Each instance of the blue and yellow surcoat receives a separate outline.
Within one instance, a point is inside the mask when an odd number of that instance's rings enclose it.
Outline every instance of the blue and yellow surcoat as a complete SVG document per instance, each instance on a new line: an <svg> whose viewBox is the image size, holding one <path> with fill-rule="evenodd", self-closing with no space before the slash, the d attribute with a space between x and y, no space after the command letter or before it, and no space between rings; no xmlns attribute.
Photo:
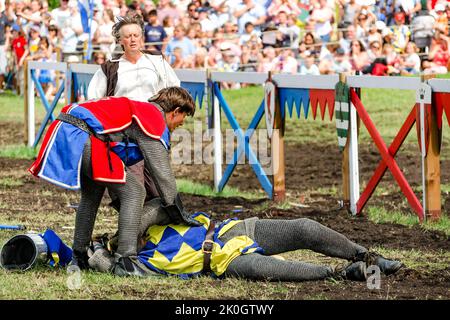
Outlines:
<svg viewBox="0 0 450 320"><path fill-rule="evenodd" d="M151 270L166 275L175 275L185 279L201 274L203 267L204 254L202 248L210 222L209 216L204 213L197 213L192 216L204 225L197 227L193 227L182 225L171 224L162 226L156 225L149 227L146 234L146 245L139 253L138 259ZM214 276L220 277L226 270L231 261L240 255L257 252L262 254L263 250L255 241L245 235L236 236L224 243L218 239L234 226L241 221L235 218L224 221L215 227L213 240L214 240L210 266Z"/></svg>

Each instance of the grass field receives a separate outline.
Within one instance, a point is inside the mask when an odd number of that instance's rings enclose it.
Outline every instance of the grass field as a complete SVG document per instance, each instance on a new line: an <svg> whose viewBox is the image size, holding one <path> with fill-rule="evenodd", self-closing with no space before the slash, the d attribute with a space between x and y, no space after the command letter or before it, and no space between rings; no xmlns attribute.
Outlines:
<svg viewBox="0 0 450 320"><path fill-rule="evenodd" d="M24 273L10 273L0 269L0 299L209 299L213 298L234 299L327 299L327 295L314 292L308 295L309 283L256 282L232 279L219 281L204 277L186 282L175 278L155 277L144 279L124 279L105 274L83 271L80 289L72 290L68 289L73 278L62 269L50 269L46 266L40 266ZM392 140L414 104L415 92L409 91L368 89L362 91L362 101L387 144ZM43 201L35 215L26 211L30 204L17 202L13 208L5 207L0 197L0 212L18 212L16 216L0 213L0 223L12 224L17 223L30 225L40 232L48 225L57 227L64 240L70 243L73 231L73 213ZM306 120L303 115L298 119L294 111L294 117L286 121L286 142L293 144L305 144L313 142L318 144L337 145L335 123L328 120L312 119L312 115ZM400 259L410 267L428 272L443 270L450 264L450 251L428 252L424 250L405 250L381 247L376 247L379 252ZM239 90L226 91L224 95L242 127L246 128L262 99L263 91L261 87L250 87ZM178 189L183 193L204 195L208 197L243 197L249 199L259 199L265 195L259 191L244 191L228 186L222 194L215 193L209 186L183 179L178 181ZM7 93L0 96L0 124L7 123L23 127L24 115L22 98ZM391 223L402 224L412 228L418 226L417 217L407 216L399 212L386 212L385 208L370 205L367 209L369 219L377 223ZM20 141L0 141L0 157L19 159L32 159L36 154L36 150L28 148ZM19 188L24 186L28 173L24 172L7 171L0 174L0 196L14 194ZM339 264L341 260L328 258L308 251L297 251L283 254L287 259L300 259L309 262ZM110 209L101 207L96 228L112 233L118 217ZM427 223L422 226L424 230L438 230L450 236L450 219L446 216L438 223ZM450 159L450 138L445 127L443 136L442 159ZM320 285L324 292L336 290L345 290L342 284L331 281L327 281ZM40 197L54 197L55 195L50 189L45 189L34 195L35 201L39 201ZM369 144L371 140L367 130L360 128L360 144ZM76 202L79 196L75 193L70 192L56 196L65 196L67 204ZM45 114L43 106L36 100L37 124L41 121ZM15 232L0 232L0 245ZM405 144L417 144L416 132L412 132ZM196 112L194 119L204 123L204 109ZM443 184L442 192L447 198L450 191L450 181ZM334 189L322 189L314 192L328 195L338 191ZM290 200L278 205L278 209L287 209L291 207ZM265 211L274 204L263 202L258 210ZM374 298L395 299L395 295L389 297L389 289L387 295L380 293ZM184 127L192 131L194 121L188 120ZM222 115L222 128L229 128L224 115ZM391 192L390 187L385 189L376 192ZM259 128L265 128L264 118ZM60 104L57 109L62 108L64 104ZM438 296L433 299L447 298ZM41 217L45 212L45 220Z"/></svg>

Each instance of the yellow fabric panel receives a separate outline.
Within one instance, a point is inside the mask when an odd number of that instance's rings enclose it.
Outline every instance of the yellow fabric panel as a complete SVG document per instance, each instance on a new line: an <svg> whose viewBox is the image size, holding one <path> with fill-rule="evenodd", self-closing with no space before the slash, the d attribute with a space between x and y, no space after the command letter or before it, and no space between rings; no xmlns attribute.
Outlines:
<svg viewBox="0 0 450 320"><path fill-rule="evenodd" d="M242 254L242 250L249 246L253 245L254 241L248 237L244 235L235 237L230 240L225 244L223 248L216 244L214 246L213 252L211 258L211 270L218 276L222 275L226 270L229 264L237 257ZM253 253L258 248L253 248L249 250L244 254Z"/></svg>
<svg viewBox="0 0 450 320"><path fill-rule="evenodd" d="M185 242L181 246L180 251L174 257L171 262L162 254L156 250L154 256L148 259L149 262L157 268L173 274L190 273L196 273L201 271L203 267L203 253L200 251L196 251L189 246Z"/></svg>
<svg viewBox="0 0 450 320"><path fill-rule="evenodd" d="M167 226L165 226L153 225L147 229L147 234L146 239L147 241L151 241L152 243L157 244L159 243Z"/></svg>
<svg viewBox="0 0 450 320"><path fill-rule="evenodd" d="M240 222L242 222L242 220L233 220L231 221L223 227L222 228L219 232L218 237L220 237L227 232L227 231Z"/></svg>

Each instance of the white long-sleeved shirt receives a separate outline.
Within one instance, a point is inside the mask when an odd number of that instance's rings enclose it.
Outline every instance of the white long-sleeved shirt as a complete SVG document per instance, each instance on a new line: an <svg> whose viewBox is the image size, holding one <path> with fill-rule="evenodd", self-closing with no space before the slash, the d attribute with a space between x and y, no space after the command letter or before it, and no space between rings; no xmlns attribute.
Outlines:
<svg viewBox="0 0 450 320"><path fill-rule="evenodd" d="M180 81L171 66L165 60L162 55L155 55L143 54L135 64L131 63L123 57L110 61L119 61L118 76L116 87L114 92L114 96L122 96L139 101L146 101L162 89L171 86L180 86ZM97 99L106 96L107 82L106 76L100 68L94 75L88 87L88 99Z"/></svg>

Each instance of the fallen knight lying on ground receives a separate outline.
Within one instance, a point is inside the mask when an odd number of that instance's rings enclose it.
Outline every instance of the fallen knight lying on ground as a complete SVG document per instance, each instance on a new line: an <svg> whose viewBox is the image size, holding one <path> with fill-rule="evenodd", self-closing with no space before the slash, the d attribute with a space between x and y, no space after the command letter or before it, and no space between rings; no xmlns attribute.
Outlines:
<svg viewBox="0 0 450 320"><path fill-rule="evenodd" d="M403 266L401 262L384 258L351 241L341 234L310 219L280 220L260 219L256 217L243 220L228 219L216 225L206 214L199 212L192 216L203 225L198 227L175 224L171 224L166 212L162 209L160 198L145 202L140 234L144 235L140 242L137 258L129 261L135 265L134 275L144 277L158 274L175 275L185 279L204 274L214 277L232 276L257 280L296 281L316 280L330 278L362 281L366 279L366 268L370 265L377 265L383 274L388 275L396 272ZM100 272L111 272L114 267L114 251L117 246L117 236L110 237L103 235L94 239L88 253L90 267ZM350 261L349 265L334 268L327 266L295 261L284 260L271 256L299 249L308 249L332 257L342 258Z"/></svg>

